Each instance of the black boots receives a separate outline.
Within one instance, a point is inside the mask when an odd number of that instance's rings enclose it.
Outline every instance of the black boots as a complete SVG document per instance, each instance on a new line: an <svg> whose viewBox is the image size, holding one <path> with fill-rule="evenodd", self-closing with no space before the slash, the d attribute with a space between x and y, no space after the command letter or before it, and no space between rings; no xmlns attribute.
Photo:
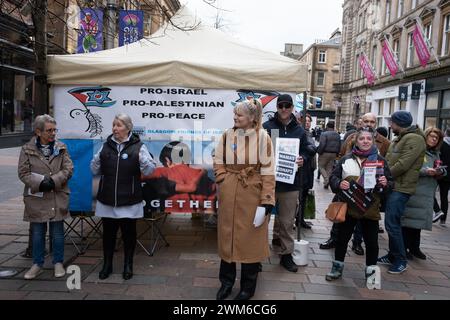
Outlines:
<svg viewBox="0 0 450 320"><path fill-rule="evenodd" d="M128 280L132 278L133 274L133 255L129 255L124 257L124 268L122 276L124 280Z"/></svg>
<svg viewBox="0 0 450 320"><path fill-rule="evenodd" d="M112 272L113 259L113 255L111 254L107 254L105 251L104 256L104 262L102 270L99 273L99 279L102 280L103 280L109 277L109 276Z"/></svg>
<svg viewBox="0 0 450 320"><path fill-rule="evenodd" d="M240 290L234 300L248 300L254 295L256 287L258 274L261 270L261 263L241 263L241 273ZM231 293L234 283L236 275L236 263L228 263L222 260L221 261L219 278L222 285L218 291L216 297L217 300L223 300L227 298Z"/></svg>
<svg viewBox="0 0 450 320"><path fill-rule="evenodd" d="M231 294L232 288L234 284L236 276L236 264L234 263L228 263L223 260L221 260L220 270L219 275L219 279L222 285L218 292L217 291L216 298L218 300L223 300L225 299Z"/></svg>
<svg viewBox="0 0 450 320"><path fill-rule="evenodd" d="M287 270L291 272L296 272L298 271L298 267L294 262L291 254L283 254L285 255L281 255L280 261L280 265L284 267Z"/></svg>
<svg viewBox="0 0 450 320"><path fill-rule="evenodd" d="M364 255L364 250L362 246L361 247L361 243L358 243L354 241L353 242L352 248L351 248L354 253L355 251L355 254L360 255Z"/></svg>
<svg viewBox="0 0 450 320"><path fill-rule="evenodd" d="M254 295L257 283L258 274L261 270L261 263L242 263L241 268L241 273L240 290L234 300L249 300Z"/></svg>
<svg viewBox="0 0 450 320"><path fill-rule="evenodd" d="M334 239L330 238L327 241L319 245L320 249L331 249L336 247L336 243Z"/></svg>

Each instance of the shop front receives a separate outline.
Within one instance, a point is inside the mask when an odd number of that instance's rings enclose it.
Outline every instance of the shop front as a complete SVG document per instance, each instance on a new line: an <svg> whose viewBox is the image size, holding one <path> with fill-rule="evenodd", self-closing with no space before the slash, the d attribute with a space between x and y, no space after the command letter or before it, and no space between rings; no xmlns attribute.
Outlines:
<svg viewBox="0 0 450 320"><path fill-rule="evenodd" d="M33 93L34 65L35 58L28 34L29 26L9 16L0 14L0 148L17 146L21 145L31 137L32 133L32 123L34 115Z"/></svg>
<svg viewBox="0 0 450 320"><path fill-rule="evenodd" d="M418 124L422 129L424 126L425 96L425 80L417 80L419 81L404 83L399 85L386 87L375 90L371 90L370 98L371 102L371 112L377 115L377 126L389 128L389 119L392 113L399 110L405 110L410 112L413 117L413 123Z"/></svg>
<svg viewBox="0 0 450 320"><path fill-rule="evenodd" d="M448 128L450 128L450 74L446 75L427 79L425 88L426 96L426 100L425 121L426 127L435 126L445 131Z"/></svg>

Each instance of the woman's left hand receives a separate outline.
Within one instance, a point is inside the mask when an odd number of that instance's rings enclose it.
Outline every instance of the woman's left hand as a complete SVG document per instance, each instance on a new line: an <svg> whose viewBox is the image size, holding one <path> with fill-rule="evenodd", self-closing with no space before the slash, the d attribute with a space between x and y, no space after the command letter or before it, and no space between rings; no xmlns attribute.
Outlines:
<svg viewBox="0 0 450 320"><path fill-rule="evenodd" d="M388 186L387 185L387 180L385 176L381 176L378 180L379 184L384 187Z"/></svg>

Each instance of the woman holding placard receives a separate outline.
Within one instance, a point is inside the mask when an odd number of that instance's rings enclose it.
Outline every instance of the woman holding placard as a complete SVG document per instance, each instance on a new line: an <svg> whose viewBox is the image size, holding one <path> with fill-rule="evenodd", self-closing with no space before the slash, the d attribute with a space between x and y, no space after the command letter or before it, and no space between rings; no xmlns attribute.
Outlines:
<svg viewBox="0 0 450 320"><path fill-rule="evenodd" d="M365 193L370 193L374 200L372 204L363 212L357 209L349 203L347 212L345 217L345 221L338 224L338 236L335 251L335 259L333 262L331 271L326 276L326 280L331 281L341 278L344 266L344 261L347 250L348 243L351 237L357 221L361 221L363 236L366 247L366 266L376 265L378 254L378 222L381 218L380 213L380 193L388 191L392 185L393 181L387 163L383 157L378 154L378 150L374 142L374 133L373 129L365 127L357 130L355 140L355 144L351 152L342 157L334 169L330 178L330 185L332 190L336 195L333 201L343 201L341 194L350 188L350 182L354 181L363 187ZM368 276L366 267L366 278Z"/></svg>

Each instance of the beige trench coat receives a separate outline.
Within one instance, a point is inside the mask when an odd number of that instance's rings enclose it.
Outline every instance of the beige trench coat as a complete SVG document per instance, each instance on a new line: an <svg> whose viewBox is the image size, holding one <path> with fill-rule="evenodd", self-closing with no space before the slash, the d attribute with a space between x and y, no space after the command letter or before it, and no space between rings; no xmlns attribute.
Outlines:
<svg viewBox="0 0 450 320"><path fill-rule="evenodd" d="M268 233L268 215L263 225L255 229L253 222L257 206L264 204L275 205L275 183L272 148L272 142L265 130L249 130L244 134L242 130L229 129L222 136L215 150L214 165L215 174L218 185L218 251L220 258L227 262L255 263L263 260L269 256Z"/></svg>
<svg viewBox="0 0 450 320"><path fill-rule="evenodd" d="M18 170L19 179L25 184L23 195L25 204L24 221L33 222L37 222L60 221L68 217L69 194L68 181L71 177L73 172L73 164L68 153L66 145L56 140L54 153L47 161L36 145L36 137L34 137L22 147L19 159ZM44 192L42 197L39 197L39 186L42 179L32 173L51 177L55 184L55 190L48 192Z"/></svg>

